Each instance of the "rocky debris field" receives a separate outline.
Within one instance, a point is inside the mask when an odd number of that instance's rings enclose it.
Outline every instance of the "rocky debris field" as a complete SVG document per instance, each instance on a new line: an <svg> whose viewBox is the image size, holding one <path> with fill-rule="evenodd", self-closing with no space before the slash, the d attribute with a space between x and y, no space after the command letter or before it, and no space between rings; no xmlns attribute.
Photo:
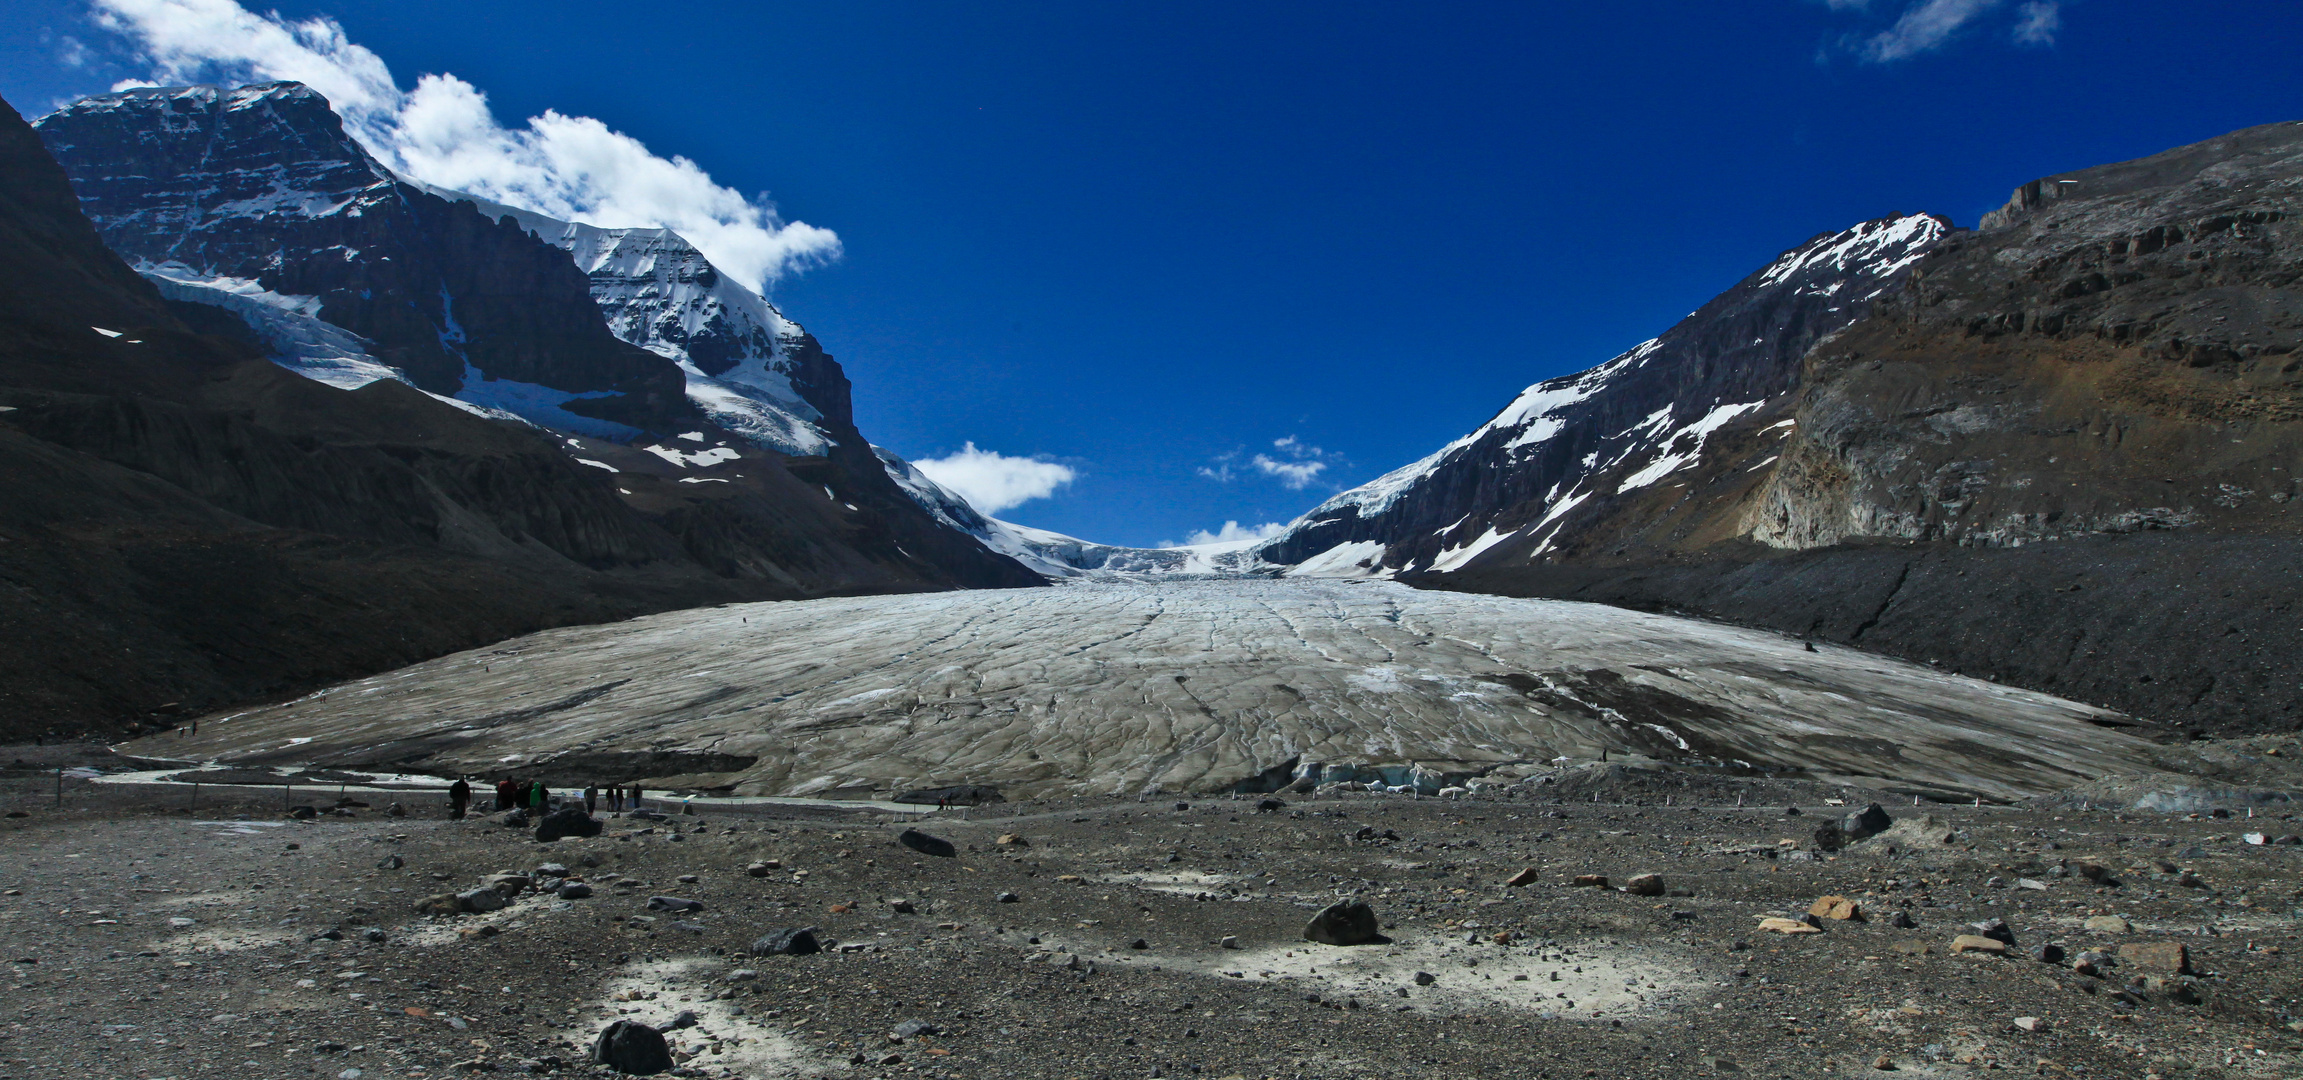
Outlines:
<svg viewBox="0 0 2303 1080"><path fill-rule="evenodd" d="M619 1064L694 1077L1848 1076L1877 1074L2270 1077L2303 1073L2303 1009L2295 960L2303 823L2262 811L2254 817L1935 805L1886 807L1889 823L1812 785L1793 815L1782 805L1622 805L1529 796L1423 799L1367 794L1164 800L1048 799L906 819L653 814L603 818L601 835L544 843L494 817L448 822L431 800L292 821L270 795L208 796L196 817L180 787L73 789L58 808L39 779L10 781L0 884L0 1077L323 1077L376 1080L499 1072L613 1075L593 1058L604 1029ZM1364 902L1373 927L1345 908L1320 919L1326 936L1373 934L1368 944L1330 945L1304 936L1324 908Z"/></svg>

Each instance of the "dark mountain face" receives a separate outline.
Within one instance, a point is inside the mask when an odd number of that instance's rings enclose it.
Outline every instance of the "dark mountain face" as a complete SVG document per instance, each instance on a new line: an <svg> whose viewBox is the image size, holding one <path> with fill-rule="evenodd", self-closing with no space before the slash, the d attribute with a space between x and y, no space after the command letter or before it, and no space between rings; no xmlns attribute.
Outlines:
<svg viewBox="0 0 2303 1080"><path fill-rule="evenodd" d="M205 87L136 90L86 99L39 120L37 131L71 179L106 244L134 263L184 265L200 276L253 280L274 293L318 298L320 318L374 341L380 358L425 390L453 396L472 378L510 380L588 396L563 403L569 412L662 432L689 420L683 377L672 363L609 334L584 276L563 253L516 226L398 180L348 136L322 96L296 83L273 83L228 90Z"/></svg>
<svg viewBox="0 0 2303 1080"><path fill-rule="evenodd" d="M2303 480L2303 125L2255 128L2137 161L2027 183L1977 231L1944 238L1860 319L1806 351L1775 431L1716 437L1675 478L1555 536L1515 535L1427 584L1682 609L1842 640L2209 731L2287 729L2303 721L2303 624L2297 503Z"/></svg>
<svg viewBox="0 0 2303 1080"><path fill-rule="evenodd" d="M247 327L219 308L172 304L103 245L38 136L11 111L0 113L0 576L0 733L122 728L173 702L188 712L279 696L546 627L701 603L1038 582L1019 566L928 520L871 461L883 494L825 458L787 458L695 428L666 446L630 447L479 417L388 378L347 392L271 364Z"/></svg>
<svg viewBox="0 0 2303 1080"><path fill-rule="evenodd" d="M1800 360L1816 342L1847 327L1949 232L1947 222L1916 215L1879 220L1813 239L1716 298L1662 335L1592 370L1532 386L1486 425L1426 459L1327 501L1260 552L1272 562L1315 565L1327 572L1423 572L1452 570L1505 540L1548 548L1569 544L1593 522L1663 492L1685 489L1684 471L1709 459L1721 444L1778 441L1799 380Z"/></svg>

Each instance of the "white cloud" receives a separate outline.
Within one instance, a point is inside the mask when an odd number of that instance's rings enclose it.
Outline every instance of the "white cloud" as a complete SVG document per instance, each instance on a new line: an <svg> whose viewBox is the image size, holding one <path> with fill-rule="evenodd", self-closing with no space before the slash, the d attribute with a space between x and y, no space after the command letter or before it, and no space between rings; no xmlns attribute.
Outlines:
<svg viewBox="0 0 2303 1080"><path fill-rule="evenodd" d="M962 497L981 514L992 515L1034 499L1043 498L1076 479L1077 471L1065 465L1024 457L1012 457L976 448L970 440L961 451L939 459L918 459L912 463L932 480Z"/></svg>
<svg viewBox="0 0 2303 1080"><path fill-rule="evenodd" d="M1282 523L1272 522L1251 526L1242 526L1236 521L1228 519L1218 531L1195 530L1182 543L1164 542L1159 546L1166 548L1224 543L1247 542L1264 540L1284 532L1288 526Z"/></svg>
<svg viewBox="0 0 2303 1080"><path fill-rule="evenodd" d="M2023 45L2052 46L2060 29L2060 5L2052 0L2040 1L2023 3L2019 11L2019 21L2013 33L2015 42Z"/></svg>
<svg viewBox="0 0 2303 1080"><path fill-rule="evenodd" d="M1964 25L1998 5L2002 0L1922 0L1906 10L1892 27L1870 39L1864 50L1866 57L1875 62L1888 63L1918 55L1941 47Z"/></svg>
<svg viewBox="0 0 2303 1080"><path fill-rule="evenodd" d="M718 184L695 161L660 155L598 120L547 111L511 129L497 123L481 90L450 74L426 74L404 92L378 54L349 40L342 26L324 16L301 21L248 11L233 0L95 0L95 22L133 42L153 77L121 85L291 80L305 83L327 98L355 137L389 167L412 178L556 217L607 227L670 227L695 244L719 269L755 287L839 256L841 242L831 230L781 219L772 204Z"/></svg>
<svg viewBox="0 0 2303 1080"><path fill-rule="evenodd" d="M1891 24L1879 30L1849 34L1821 51L1817 60L1826 62L1833 53L1844 50L1867 62L1886 64L1909 59L1947 47L1965 30L1997 14L2004 21L2011 0L1907 0ZM2051 46L2060 30L2061 0L2026 0L2012 6L2011 38L2017 45ZM1894 11L1894 5L1876 5L1870 0L1820 0L1829 9L1870 16L1878 6Z"/></svg>
<svg viewBox="0 0 2303 1080"><path fill-rule="evenodd" d="M1279 478L1284 485L1292 490L1299 490L1313 482L1326 467L1326 463L1319 461L1280 461L1263 454L1257 454L1250 461L1263 474Z"/></svg>

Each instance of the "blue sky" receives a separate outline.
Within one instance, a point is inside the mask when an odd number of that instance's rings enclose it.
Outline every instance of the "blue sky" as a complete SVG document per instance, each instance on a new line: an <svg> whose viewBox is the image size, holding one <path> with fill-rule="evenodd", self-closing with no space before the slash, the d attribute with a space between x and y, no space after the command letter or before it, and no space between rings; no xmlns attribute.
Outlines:
<svg viewBox="0 0 2303 1080"><path fill-rule="evenodd" d="M421 74L449 73L478 89L505 126L546 112L591 118L838 238L838 258L777 277L771 295L839 357L855 382L859 425L875 440L917 459L977 449L1067 466L1073 479L1000 516L1105 542L1153 545L1223 525L1284 521L1334 492L1424 455L1482 422L1527 383L1590 366L1647 337L1807 236L1889 213L1933 210L1968 226L2019 183L2047 173L2143 155L2252 124L2303 118L2293 47L2303 40L2303 6L2287 2L2103 0L1695 0L1638 4L1080 3L403 3L282 3L285 18L331 17L409 88ZM86 3L10 0L0 27L0 93L27 115L152 70L128 40L93 23ZM149 6L222 0L108 0Z"/></svg>

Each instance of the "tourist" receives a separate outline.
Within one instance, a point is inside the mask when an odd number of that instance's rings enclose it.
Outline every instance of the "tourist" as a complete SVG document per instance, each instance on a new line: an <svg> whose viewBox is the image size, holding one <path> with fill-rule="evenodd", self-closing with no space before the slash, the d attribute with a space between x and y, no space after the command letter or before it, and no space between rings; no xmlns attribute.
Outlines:
<svg viewBox="0 0 2303 1080"><path fill-rule="evenodd" d="M465 816L466 808L472 797L471 786L460 776L451 786L448 791L451 810L451 819L460 820Z"/></svg>

